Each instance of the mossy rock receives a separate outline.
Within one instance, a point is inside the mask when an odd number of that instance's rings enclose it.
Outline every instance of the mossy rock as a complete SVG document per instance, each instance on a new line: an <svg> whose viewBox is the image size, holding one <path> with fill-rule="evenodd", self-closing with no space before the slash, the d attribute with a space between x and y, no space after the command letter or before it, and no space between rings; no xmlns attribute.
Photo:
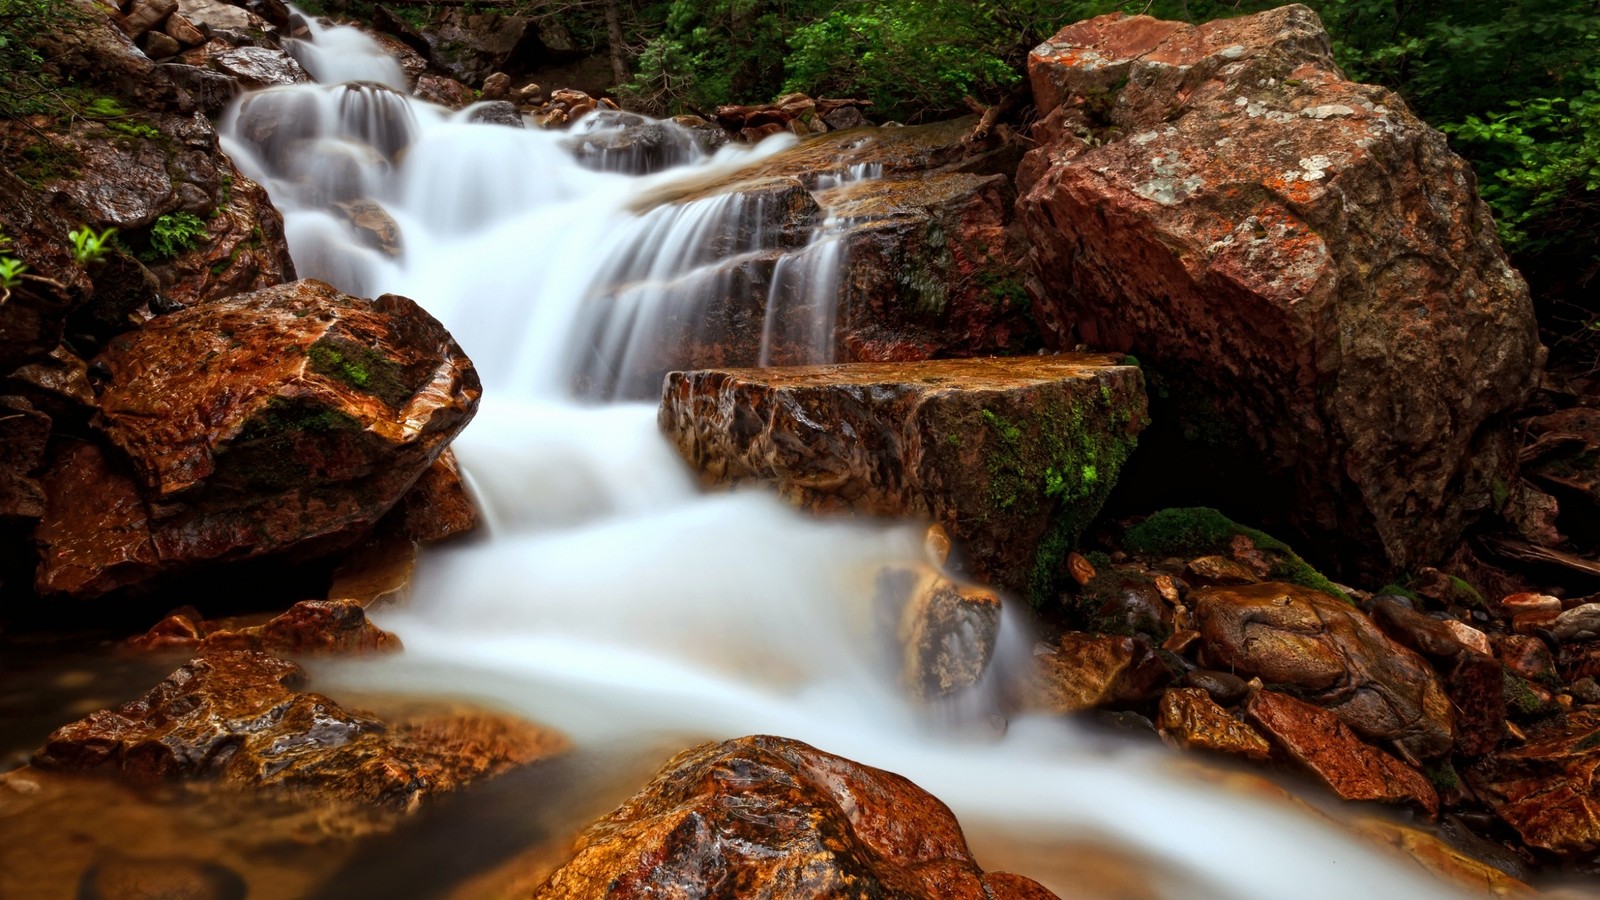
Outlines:
<svg viewBox="0 0 1600 900"><path fill-rule="evenodd" d="M1349 597L1343 590L1304 560L1287 544L1259 530L1238 524L1217 510L1209 507L1165 508L1125 531L1123 542L1127 551L1149 557L1189 557L1229 553L1232 538L1243 535L1274 561L1269 578L1321 591L1348 601Z"/></svg>

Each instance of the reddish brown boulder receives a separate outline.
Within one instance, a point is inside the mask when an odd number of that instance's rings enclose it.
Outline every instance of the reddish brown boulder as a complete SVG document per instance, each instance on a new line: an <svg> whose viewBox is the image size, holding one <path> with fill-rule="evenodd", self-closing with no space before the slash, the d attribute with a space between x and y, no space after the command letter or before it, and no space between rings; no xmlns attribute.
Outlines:
<svg viewBox="0 0 1600 900"><path fill-rule="evenodd" d="M1494 476L1514 467L1507 418L1537 384L1543 357L1526 285L1508 263L1468 165L1390 91L1347 81L1333 61L1328 36L1309 8L1296 5L1199 26L1112 14L1070 26L1033 51L1028 67L1042 122L1021 173L1019 212L1033 244L1031 294L1049 343L1131 352L1196 395L1190 414L1229 425L1267 473L1287 486L1279 512L1354 563L1412 568L1443 556L1474 517L1492 506Z"/></svg>
<svg viewBox="0 0 1600 900"><path fill-rule="evenodd" d="M888 569L879 573L876 610L882 634L889 637L899 657L898 670L900 683L916 698L926 700L951 695L979 684L995 651L1001 621L1002 601L994 592L978 586L958 584L932 566Z"/></svg>
<svg viewBox="0 0 1600 900"><path fill-rule="evenodd" d="M284 235L282 217L273 206L264 189L238 171L228 159L218 154L218 182L227 186L218 188L220 202L206 222L206 237L189 250L152 266L166 299L185 306L272 287L296 278Z"/></svg>
<svg viewBox="0 0 1600 900"><path fill-rule="evenodd" d="M1388 638L1370 619L1349 604L1316 591L1280 582L1255 585L1203 588L1190 594L1208 665L1248 677L1255 676L1268 684L1291 686L1298 695L1334 713L1344 724L1369 741L1391 741L1403 752L1422 759L1448 753L1454 736L1450 701L1428 663L1412 651Z"/></svg>
<svg viewBox="0 0 1600 900"><path fill-rule="evenodd" d="M1570 857L1588 856L1600 847L1600 783L1595 775L1600 767L1600 710L1582 709L1530 733L1526 745L1494 754L1465 773L1468 783L1504 821L1517 830L1527 844Z"/></svg>
<svg viewBox="0 0 1600 900"><path fill-rule="evenodd" d="M1146 422L1142 374L1114 357L1068 353L1058 356L676 372L668 376L659 417L661 427L707 484L771 483L788 499L813 511L847 510L874 515L923 518L942 525L966 552L972 578L1021 593L1037 604L1051 598L1073 544L1098 511Z"/></svg>
<svg viewBox="0 0 1600 900"><path fill-rule="evenodd" d="M519 721L479 713L422 717L386 722L366 713L348 710L321 695L304 691L305 674L297 665L254 651L223 651L192 660L144 696L114 710L102 710L56 731L32 759L41 769L113 770L132 780L215 780L234 787L276 790L307 799L353 803L407 813L428 798L564 750L562 737Z"/></svg>
<svg viewBox="0 0 1600 900"><path fill-rule="evenodd" d="M944 900L1040 900L1054 896L1031 880L1012 875L985 875L972 858L960 828L948 808L901 776L864 766L785 738L757 736L693 748L672 759L650 785L579 836L575 855L534 893L543 900L605 896L618 900L672 895L782 900L794 897L887 896Z"/></svg>
<svg viewBox="0 0 1600 900"><path fill-rule="evenodd" d="M40 412L26 398L0 395L0 522L10 519L35 519L43 514L45 497L42 488L35 477L44 463L46 446L52 425L50 417Z"/></svg>
<svg viewBox="0 0 1600 900"><path fill-rule="evenodd" d="M1413 804L1433 816L1439 808L1437 792L1424 776L1397 759L1361 741L1337 716L1326 710L1273 691L1259 691L1245 706L1246 715L1292 758L1344 799Z"/></svg>
<svg viewBox="0 0 1600 900"><path fill-rule="evenodd" d="M390 295L371 302L342 295L322 282L304 281L174 312L116 340L100 360L109 374L96 421L110 443L131 465L131 475L90 444L66 444L44 477L50 502L36 536L42 556L37 583L42 592L90 596L203 562L233 561L293 550L302 556L328 552L358 540L411 488L475 411L480 390L475 370L444 328L410 300Z"/></svg>

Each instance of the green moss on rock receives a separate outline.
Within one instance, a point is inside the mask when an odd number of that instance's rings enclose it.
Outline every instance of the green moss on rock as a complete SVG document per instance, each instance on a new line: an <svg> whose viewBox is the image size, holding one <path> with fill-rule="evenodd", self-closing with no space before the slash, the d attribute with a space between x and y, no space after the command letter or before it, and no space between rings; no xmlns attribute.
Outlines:
<svg viewBox="0 0 1600 900"><path fill-rule="evenodd" d="M373 349L348 340L325 336L308 350L312 370L361 391L376 396L392 407L400 407L414 393L404 382L402 368L392 360Z"/></svg>
<svg viewBox="0 0 1600 900"><path fill-rule="evenodd" d="M1026 597L1037 607L1052 598L1064 560L1102 507L1124 463L1137 446L1137 430L1128 427L1134 411L1120 408L1115 393L1105 388L1077 401L1057 400L1040 404L1025 421L1012 419L987 407L979 415L990 436L986 458L991 515L1049 513L1052 525L1041 539L1027 581Z"/></svg>
<svg viewBox="0 0 1600 900"><path fill-rule="evenodd" d="M1270 553L1275 557L1272 578L1323 592L1350 602L1344 591L1305 561L1285 543L1259 530L1240 525L1217 510L1207 507L1161 509L1130 529L1124 534L1124 546L1131 552L1153 557L1186 556L1226 554L1231 538L1242 535L1250 539L1257 549Z"/></svg>

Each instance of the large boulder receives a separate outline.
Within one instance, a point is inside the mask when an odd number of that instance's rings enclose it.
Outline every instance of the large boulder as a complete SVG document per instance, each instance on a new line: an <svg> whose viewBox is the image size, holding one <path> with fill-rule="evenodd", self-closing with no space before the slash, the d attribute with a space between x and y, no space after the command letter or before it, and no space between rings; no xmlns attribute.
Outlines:
<svg viewBox="0 0 1600 900"><path fill-rule="evenodd" d="M708 484L771 483L788 499L806 508L925 519L942 525L965 552L966 571L980 581L1016 591L1039 603L1052 596L1068 551L1099 510L1147 420L1141 371L1106 355L1068 354L1056 356L674 372L667 377L659 420L662 428Z"/></svg>
<svg viewBox="0 0 1600 900"><path fill-rule="evenodd" d="M1290 584L1270 583L1202 588L1189 595L1208 665L1295 691L1302 698L1333 711L1341 721L1367 740L1389 741L1414 758L1438 757L1450 751L1453 739L1452 705L1433 670L1423 658L1385 635L1366 615L1346 602L1320 592Z"/></svg>
<svg viewBox="0 0 1600 900"><path fill-rule="evenodd" d="M388 295L372 301L345 296L322 282L303 281L208 303L155 319L142 329L116 339L98 362L107 374L95 422L116 454L108 455L89 443L64 442L43 479L49 500L36 536L42 555L37 584L42 592L93 595L204 562L231 561L290 551L306 556L347 546L363 535L418 481L475 411L481 387L472 365L442 326L409 299Z"/></svg>
<svg viewBox="0 0 1600 900"><path fill-rule="evenodd" d="M671 896L762 898L821 897L892 897L949 900L1047 900L1054 895L1036 883L1015 875L982 872L972 857L958 823L947 807L901 776L864 766L785 738L758 736L693 748L672 759L650 785L579 836L575 855L533 893L544 900L605 896L618 899Z"/></svg>
<svg viewBox="0 0 1600 900"><path fill-rule="evenodd" d="M1285 491L1263 490L1263 502L1355 565L1413 568L1443 555L1477 514L1490 508L1498 473L1510 471L1512 449L1506 419L1537 384L1543 358L1526 285L1508 263L1468 166L1391 91L1347 81L1333 60L1327 35L1313 11L1297 4L1252 16L1197 25L1109 15L1070 26L1032 52L1028 68L1040 114L1039 142L1021 167L1019 213L1033 245L1030 294L1049 343L1133 352L1167 376L1167 384L1195 400L1177 413L1198 437L1227 434L1225 453L1247 452Z"/></svg>

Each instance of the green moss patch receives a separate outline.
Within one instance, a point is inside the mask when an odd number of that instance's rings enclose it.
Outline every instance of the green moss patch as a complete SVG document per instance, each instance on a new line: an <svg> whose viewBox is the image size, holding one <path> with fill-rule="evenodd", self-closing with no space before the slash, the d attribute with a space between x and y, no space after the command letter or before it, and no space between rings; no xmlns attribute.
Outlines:
<svg viewBox="0 0 1600 900"><path fill-rule="evenodd" d="M363 392L376 396L390 406L398 409L415 393L405 382L401 366L389 358L369 347L342 338L324 337L308 350L312 370Z"/></svg>
<svg viewBox="0 0 1600 900"><path fill-rule="evenodd" d="M990 437L984 462L988 477L987 505L991 516L1015 515L1026 517L1047 514L1052 524L1042 537L1026 580L1028 602L1040 607L1053 597L1062 563L1105 502L1124 463L1137 445L1137 429L1132 427L1133 417L1143 412L1106 389L1083 398L1046 401L1029 410L1027 420L1015 419L988 407L978 413Z"/></svg>
<svg viewBox="0 0 1600 900"><path fill-rule="evenodd" d="M1306 562L1285 543L1259 530L1240 525L1212 507L1168 508L1153 514L1124 534L1124 547L1131 552L1151 557L1188 557L1228 553L1230 539L1240 535L1249 538L1256 548L1275 556L1271 578L1320 591L1350 602L1350 598L1335 584Z"/></svg>

